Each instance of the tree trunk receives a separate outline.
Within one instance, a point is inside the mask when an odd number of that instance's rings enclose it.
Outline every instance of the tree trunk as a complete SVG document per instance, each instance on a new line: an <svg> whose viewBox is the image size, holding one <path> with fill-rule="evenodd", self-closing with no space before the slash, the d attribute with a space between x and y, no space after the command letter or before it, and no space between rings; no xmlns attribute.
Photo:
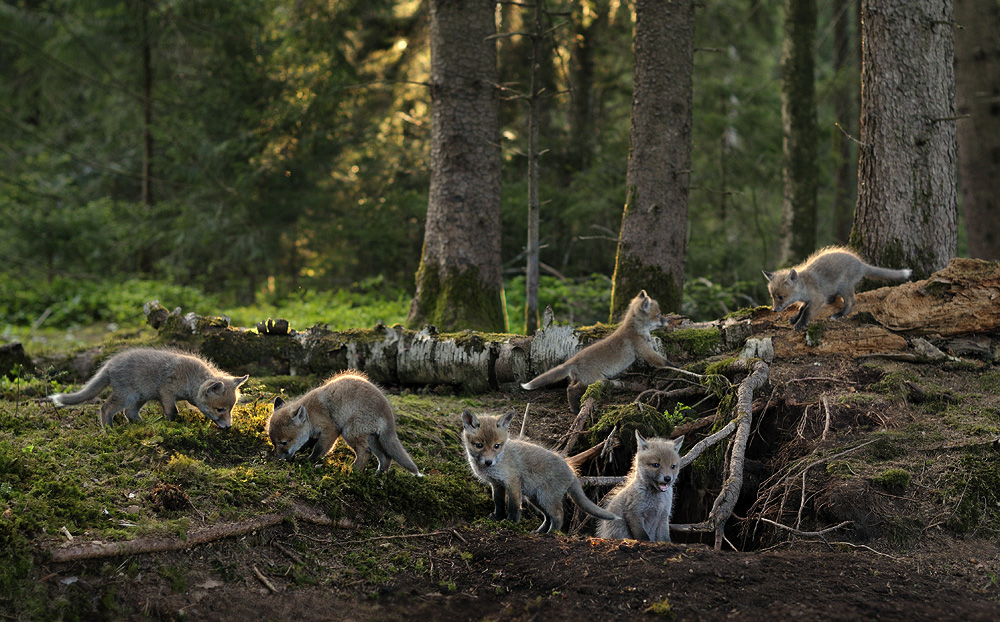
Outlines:
<svg viewBox="0 0 1000 622"><path fill-rule="evenodd" d="M495 2L432 0L430 7L431 23L431 75L432 123L430 192L422 257L416 277L416 292L406 323L413 328L429 323L444 330L469 329L500 332L506 329L500 258L500 184L501 178L497 78L497 56L495 38Z"/></svg>
<svg viewBox="0 0 1000 622"><path fill-rule="evenodd" d="M534 32L532 39L528 125L529 129L528 152L528 233L527 247L525 319L524 330L527 335L533 334L538 328L539 238L540 205L539 196L539 149L538 142L541 100L539 92L540 74L540 66L545 49L543 24L544 6L543 0L535 0L534 21Z"/></svg>
<svg viewBox="0 0 1000 622"><path fill-rule="evenodd" d="M595 3L591 11L584 10L583 4L573 2L573 13L574 35L571 45L571 71L570 75L571 95L569 153L566 154L566 173L585 170L589 167L594 144L594 49L598 32L607 25L607 6L603 3Z"/></svg>
<svg viewBox="0 0 1000 622"><path fill-rule="evenodd" d="M818 172L814 69L814 50L816 19L816 0L786 0L781 70L782 74L783 176L783 191L780 264L786 265L800 262L816 249L816 217Z"/></svg>
<svg viewBox="0 0 1000 622"><path fill-rule="evenodd" d="M852 25L855 21L855 0L837 0L834 4L834 66L835 82L833 98L834 116L838 126L831 129L836 168L832 218L834 239L837 244L847 244L850 237L853 210L856 200L854 194L857 188L855 167L857 160L852 137L857 137L857 112L855 104L859 78L856 65L851 59L856 48L852 44Z"/></svg>
<svg viewBox="0 0 1000 622"><path fill-rule="evenodd" d="M923 278L946 265L957 249L956 143L952 20L951 1L935 2L928 0L862 0L863 66L858 201L850 243L870 262L886 267L913 269L915 278Z"/></svg>
<svg viewBox="0 0 1000 622"><path fill-rule="evenodd" d="M623 314L629 301L644 288L666 311L680 308L684 280L691 159L693 36L693 1L637 0L634 42L634 77L631 128L626 195L613 282L611 313L613 319Z"/></svg>
<svg viewBox="0 0 1000 622"><path fill-rule="evenodd" d="M958 116L970 116L958 120L959 172L961 177L962 203L968 235L969 251L972 256L992 260L1000 259L1000 200L997 195L1000 181L1000 4L995 0L954 0L954 18L960 29L955 30L956 103Z"/></svg>

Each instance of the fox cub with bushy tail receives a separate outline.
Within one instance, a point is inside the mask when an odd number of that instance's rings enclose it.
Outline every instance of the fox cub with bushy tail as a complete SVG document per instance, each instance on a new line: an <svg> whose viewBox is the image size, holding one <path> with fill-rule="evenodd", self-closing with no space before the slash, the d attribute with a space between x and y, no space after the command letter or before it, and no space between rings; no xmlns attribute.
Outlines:
<svg viewBox="0 0 1000 622"><path fill-rule="evenodd" d="M526 498L542 512L544 518L536 533L548 533L562 528L564 498L568 493L581 509L598 518L609 520L619 518L614 514L605 510L591 501L584 492L575 472L562 456L536 444L521 439L510 439L508 429L515 414L512 410L501 418L490 415L477 416L468 410L462 412L463 430L462 438L470 465L477 478L491 486L495 510L489 517L494 520L507 519L517 523L520 519L522 497Z"/></svg>
<svg viewBox="0 0 1000 622"><path fill-rule="evenodd" d="M112 393L101 409L101 426L112 426L114 414L123 411L130 422L142 421L138 411L148 400L160 400L167 420L173 420L177 413L176 401L188 401L221 428L229 428L232 423L232 409L239 397L239 388L249 376L233 377L221 371L207 361L193 354L176 351L147 348L136 348L113 355L78 392L54 394L48 398L58 406L77 405L95 397L110 385Z"/></svg>
<svg viewBox="0 0 1000 622"><path fill-rule="evenodd" d="M329 452L338 438L342 436L355 455L353 470L357 473L363 471L372 453L378 458L378 472L385 472L395 459L404 469L419 477L423 477L417 466L402 445L396 433L395 418L391 405L380 389L369 381L365 375L356 371L347 371L334 376L323 385L312 390L298 399L288 402L279 397L274 400L274 410L267 424L267 431L278 458L289 459L309 441L314 441L310 459L319 460Z"/></svg>
<svg viewBox="0 0 1000 622"><path fill-rule="evenodd" d="M632 467L625 481L610 493L610 499L606 505L608 510L622 516L618 520L603 522L598 525L597 534L600 538L629 539L662 542L670 542L669 525L673 507L673 490L679 469L680 459L679 450L683 442L683 435L672 441L659 438L644 439L636 430L637 450Z"/></svg>
<svg viewBox="0 0 1000 622"><path fill-rule="evenodd" d="M910 269L889 269L870 265L862 261L858 255L847 248L832 246L816 252L800 265L773 273L762 271L766 278L774 312L782 311L795 302L803 303L791 321L796 331L804 331L815 313L826 304L832 304L839 295L844 303L841 310L832 315L831 319L843 318L852 311L855 303L855 289L859 281L864 277L881 280L906 280L913 274Z"/></svg>
<svg viewBox="0 0 1000 622"><path fill-rule="evenodd" d="M520 385L527 390L536 389L566 378L570 380L567 390L567 397L571 409L576 413L580 411L580 400L589 385L595 382L615 377L635 362L639 357L655 367L663 367L671 364L653 348L651 331L665 327L668 319L661 315L659 304L643 290L631 302L621 323L612 334L580 351L563 363Z"/></svg>

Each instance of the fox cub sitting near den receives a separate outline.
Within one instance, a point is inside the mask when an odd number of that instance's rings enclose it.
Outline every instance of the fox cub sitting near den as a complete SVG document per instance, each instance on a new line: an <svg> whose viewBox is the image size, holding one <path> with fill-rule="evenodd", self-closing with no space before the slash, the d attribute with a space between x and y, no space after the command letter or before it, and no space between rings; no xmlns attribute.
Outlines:
<svg viewBox="0 0 1000 622"><path fill-rule="evenodd" d="M610 499L606 505L608 510L620 515L620 519L599 523L597 530L598 537L607 538L670 542L669 525L673 507L673 490L679 470L680 460L679 450L684 440L683 435L671 441L659 438L644 439L636 430L637 449L632 467L625 481L610 493Z"/></svg>
<svg viewBox="0 0 1000 622"><path fill-rule="evenodd" d="M596 505L585 494L575 472L563 456L531 442L509 438L508 428L515 414L512 410L501 418L490 415L477 416L468 410L462 412L463 430L462 438L470 465L477 478L491 486L495 510L489 517L494 520L508 519L515 523L520 520L522 497L527 498L545 517L535 533L548 533L562 528L564 498L568 493L577 505L587 513L605 520L618 519L616 515Z"/></svg>

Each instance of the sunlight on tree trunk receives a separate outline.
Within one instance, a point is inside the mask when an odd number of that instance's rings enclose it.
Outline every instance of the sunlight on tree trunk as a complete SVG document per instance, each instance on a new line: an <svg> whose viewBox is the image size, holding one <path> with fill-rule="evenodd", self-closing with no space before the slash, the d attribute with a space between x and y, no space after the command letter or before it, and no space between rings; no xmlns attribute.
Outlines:
<svg viewBox="0 0 1000 622"><path fill-rule="evenodd" d="M539 245L539 224L540 214L539 191L539 150L538 141L541 99L538 87L539 79L539 65L545 50L543 25L544 5L543 0L535 0L534 29L532 40L528 125L529 129L528 162L528 231L527 250L525 319L524 330L527 335L534 334L538 327Z"/></svg>
<svg viewBox="0 0 1000 622"><path fill-rule="evenodd" d="M435 0L430 6L432 130L430 191L422 256L416 279L416 291L406 323L410 328L430 324L447 331L464 329L506 331L500 259L500 187L501 175L496 52L494 3L488 2L463 3Z"/></svg>

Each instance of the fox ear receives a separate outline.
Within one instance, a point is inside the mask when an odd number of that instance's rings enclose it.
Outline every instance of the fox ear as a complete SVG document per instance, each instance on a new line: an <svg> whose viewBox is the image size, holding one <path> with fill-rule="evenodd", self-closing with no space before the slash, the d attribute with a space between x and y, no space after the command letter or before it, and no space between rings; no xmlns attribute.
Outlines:
<svg viewBox="0 0 1000 622"><path fill-rule="evenodd" d="M682 435L673 440L673 446L675 451L679 451L682 445L684 440L684 436Z"/></svg>
<svg viewBox="0 0 1000 622"><path fill-rule="evenodd" d="M222 395L225 391L225 384L221 381L217 380L211 382L206 389L206 392L215 395Z"/></svg>
<svg viewBox="0 0 1000 622"><path fill-rule="evenodd" d="M291 422L296 425L301 425L305 423L308 419L306 408L304 406L300 406L296 412L292 417Z"/></svg>
<svg viewBox="0 0 1000 622"><path fill-rule="evenodd" d="M772 272L770 272L762 270L762 272L765 277L769 282L773 279L774 275Z"/></svg>
<svg viewBox="0 0 1000 622"><path fill-rule="evenodd" d="M468 409L464 409L461 416L465 429L473 430L478 429L480 425L478 418Z"/></svg>
<svg viewBox="0 0 1000 622"><path fill-rule="evenodd" d="M273 405L275 410L279 408L285 404L285 400L279 396L275 397Z"/></svg>
<svg viewBox="0 0 1000 622"><path fill-rule="evenodd" d="M513 419L516 414L516 411L510 410L499 420L497 426L501 429L507 429L510 425Z"/></svg>
<svg viewBox="0 0 1000 622"><path fill-rule="evenodd" d="M637 448L640 450L644 450L648 448L648 441L640 434L638 430L636 430L635 433L637 444Z"/></svg>
<svg viewBox="0 0 1000 622"><path fill-rule="evenodd" d="M235 387L239 387L245 383L248 380L249 376L248 374L242 377L234 379Z"/></svg>
<svg viewBox="0 0 1000 622"><path fill-rule="evenodd" d="M794 281L797 279L798 275L795 269L791 269L789 273L789 279L790 281Z"/></svg>

